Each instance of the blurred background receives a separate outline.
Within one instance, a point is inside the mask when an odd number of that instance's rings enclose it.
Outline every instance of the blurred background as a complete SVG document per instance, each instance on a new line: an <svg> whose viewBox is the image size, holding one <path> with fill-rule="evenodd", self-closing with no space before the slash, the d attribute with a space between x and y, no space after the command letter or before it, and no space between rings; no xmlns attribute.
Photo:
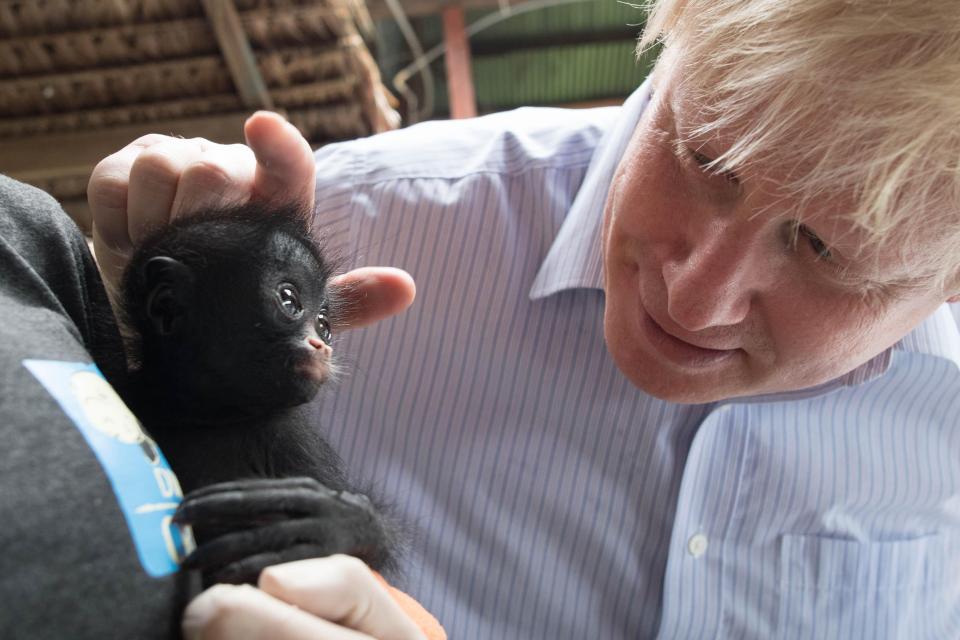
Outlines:
<svg viewBox="0 0 960 640"><path fill-rule="evenodd" d="M82 228L90 230L84 189L95 162L147 132L206 138L223 143L242 142L242 121L257 108L282 112L316 147L433 119L470 117L530 105L580 108L621 103L649 72L650 55L638 61L633 52L643 21L643 9L613 0L230 0L0 0L0 172L40 187L57 197Z"/></svg>

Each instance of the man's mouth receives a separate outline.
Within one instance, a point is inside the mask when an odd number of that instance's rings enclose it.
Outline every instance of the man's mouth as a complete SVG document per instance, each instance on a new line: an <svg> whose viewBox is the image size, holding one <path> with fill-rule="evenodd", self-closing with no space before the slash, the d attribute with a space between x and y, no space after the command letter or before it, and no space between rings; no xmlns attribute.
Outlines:
<svg viewBox="0 0 960 640"><path fill-rule="evenodd" d="M689 368L698 368L714 365L733 357L742 350L738 348L717 348L705 346L702 341L698 344L681 337L663 327L649 312L638 297L638 321L641 335L657 353L674 364Z"/></svg>

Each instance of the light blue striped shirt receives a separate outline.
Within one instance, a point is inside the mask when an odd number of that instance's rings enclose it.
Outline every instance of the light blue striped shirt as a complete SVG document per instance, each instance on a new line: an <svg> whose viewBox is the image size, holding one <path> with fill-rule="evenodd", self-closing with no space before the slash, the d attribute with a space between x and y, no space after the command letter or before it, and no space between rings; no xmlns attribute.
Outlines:
<svg viewBox="0 0 960 640"><path fill-rule="evenodd" d="M341 335L334 346L349 373L318 402L317 414L356 476L371 479L415 528L405 587L441 620L454 640L594 638L863 638L960 639L960 332L946 305L898 345L839 380L801 392L693 406L667 403L638 391L619 373L603 344L600 233L603 205L612 174L648 98L644 86L621 108L587 110L525 109L467 121L435 122L319 150L318 215L330 245L352 265L379 264L403 267L417 280L418 298L409 312L378 326Z"/></svg>

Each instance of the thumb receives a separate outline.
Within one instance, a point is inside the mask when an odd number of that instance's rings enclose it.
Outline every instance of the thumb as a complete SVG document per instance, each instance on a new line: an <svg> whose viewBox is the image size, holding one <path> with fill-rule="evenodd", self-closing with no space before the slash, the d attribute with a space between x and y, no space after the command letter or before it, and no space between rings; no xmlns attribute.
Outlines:
<svg viewBox="0 0 960 640"><path fill-rule="evenodd" d="M259 586L265 592L304 611L380 640L425 640L422 632L373 574L371 570L358 559L341 554L267 567L260 575Z"/></svg>
<svg viewBox="0 0 960 640"><path fill-rule="evenodd" d="M256 199L273 200L302 203L309 212L313 210L316 172L312 150L299 130L276 113L260 111L247 118L244 129L247 144L252 149L257 160L252 196Z"/></svg>
<svg viewBox="0 0 960 640"><path fill-rule="evenodd" d="M334 278L331 283L336 288L343 303L338 317L334 319L336 330L353 329L369 325L401 312L410 306L414 300L416 293L415 283L408 273L400 269L385 267L362 267L348 272Z"/></svg>

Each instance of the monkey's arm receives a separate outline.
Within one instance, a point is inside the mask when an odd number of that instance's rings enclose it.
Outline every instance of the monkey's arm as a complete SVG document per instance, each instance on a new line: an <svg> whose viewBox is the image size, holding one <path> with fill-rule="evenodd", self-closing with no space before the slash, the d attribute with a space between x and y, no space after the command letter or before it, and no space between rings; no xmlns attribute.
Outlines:
<svg viewBox="0 0 960 640"><path fill-rule="evenodd" d="M367 496L341 491L333 491L312 478L253 479L221 483L196 490L186 496L175 517L176 521L193 527L200 546L182 563L184 568L202 570L205 582L256 583L260 571L267 566L295 560L345 553L359 558L375 569L381 569L392 561L391 552L395 544L390 524L375 509Z"/></svg>

